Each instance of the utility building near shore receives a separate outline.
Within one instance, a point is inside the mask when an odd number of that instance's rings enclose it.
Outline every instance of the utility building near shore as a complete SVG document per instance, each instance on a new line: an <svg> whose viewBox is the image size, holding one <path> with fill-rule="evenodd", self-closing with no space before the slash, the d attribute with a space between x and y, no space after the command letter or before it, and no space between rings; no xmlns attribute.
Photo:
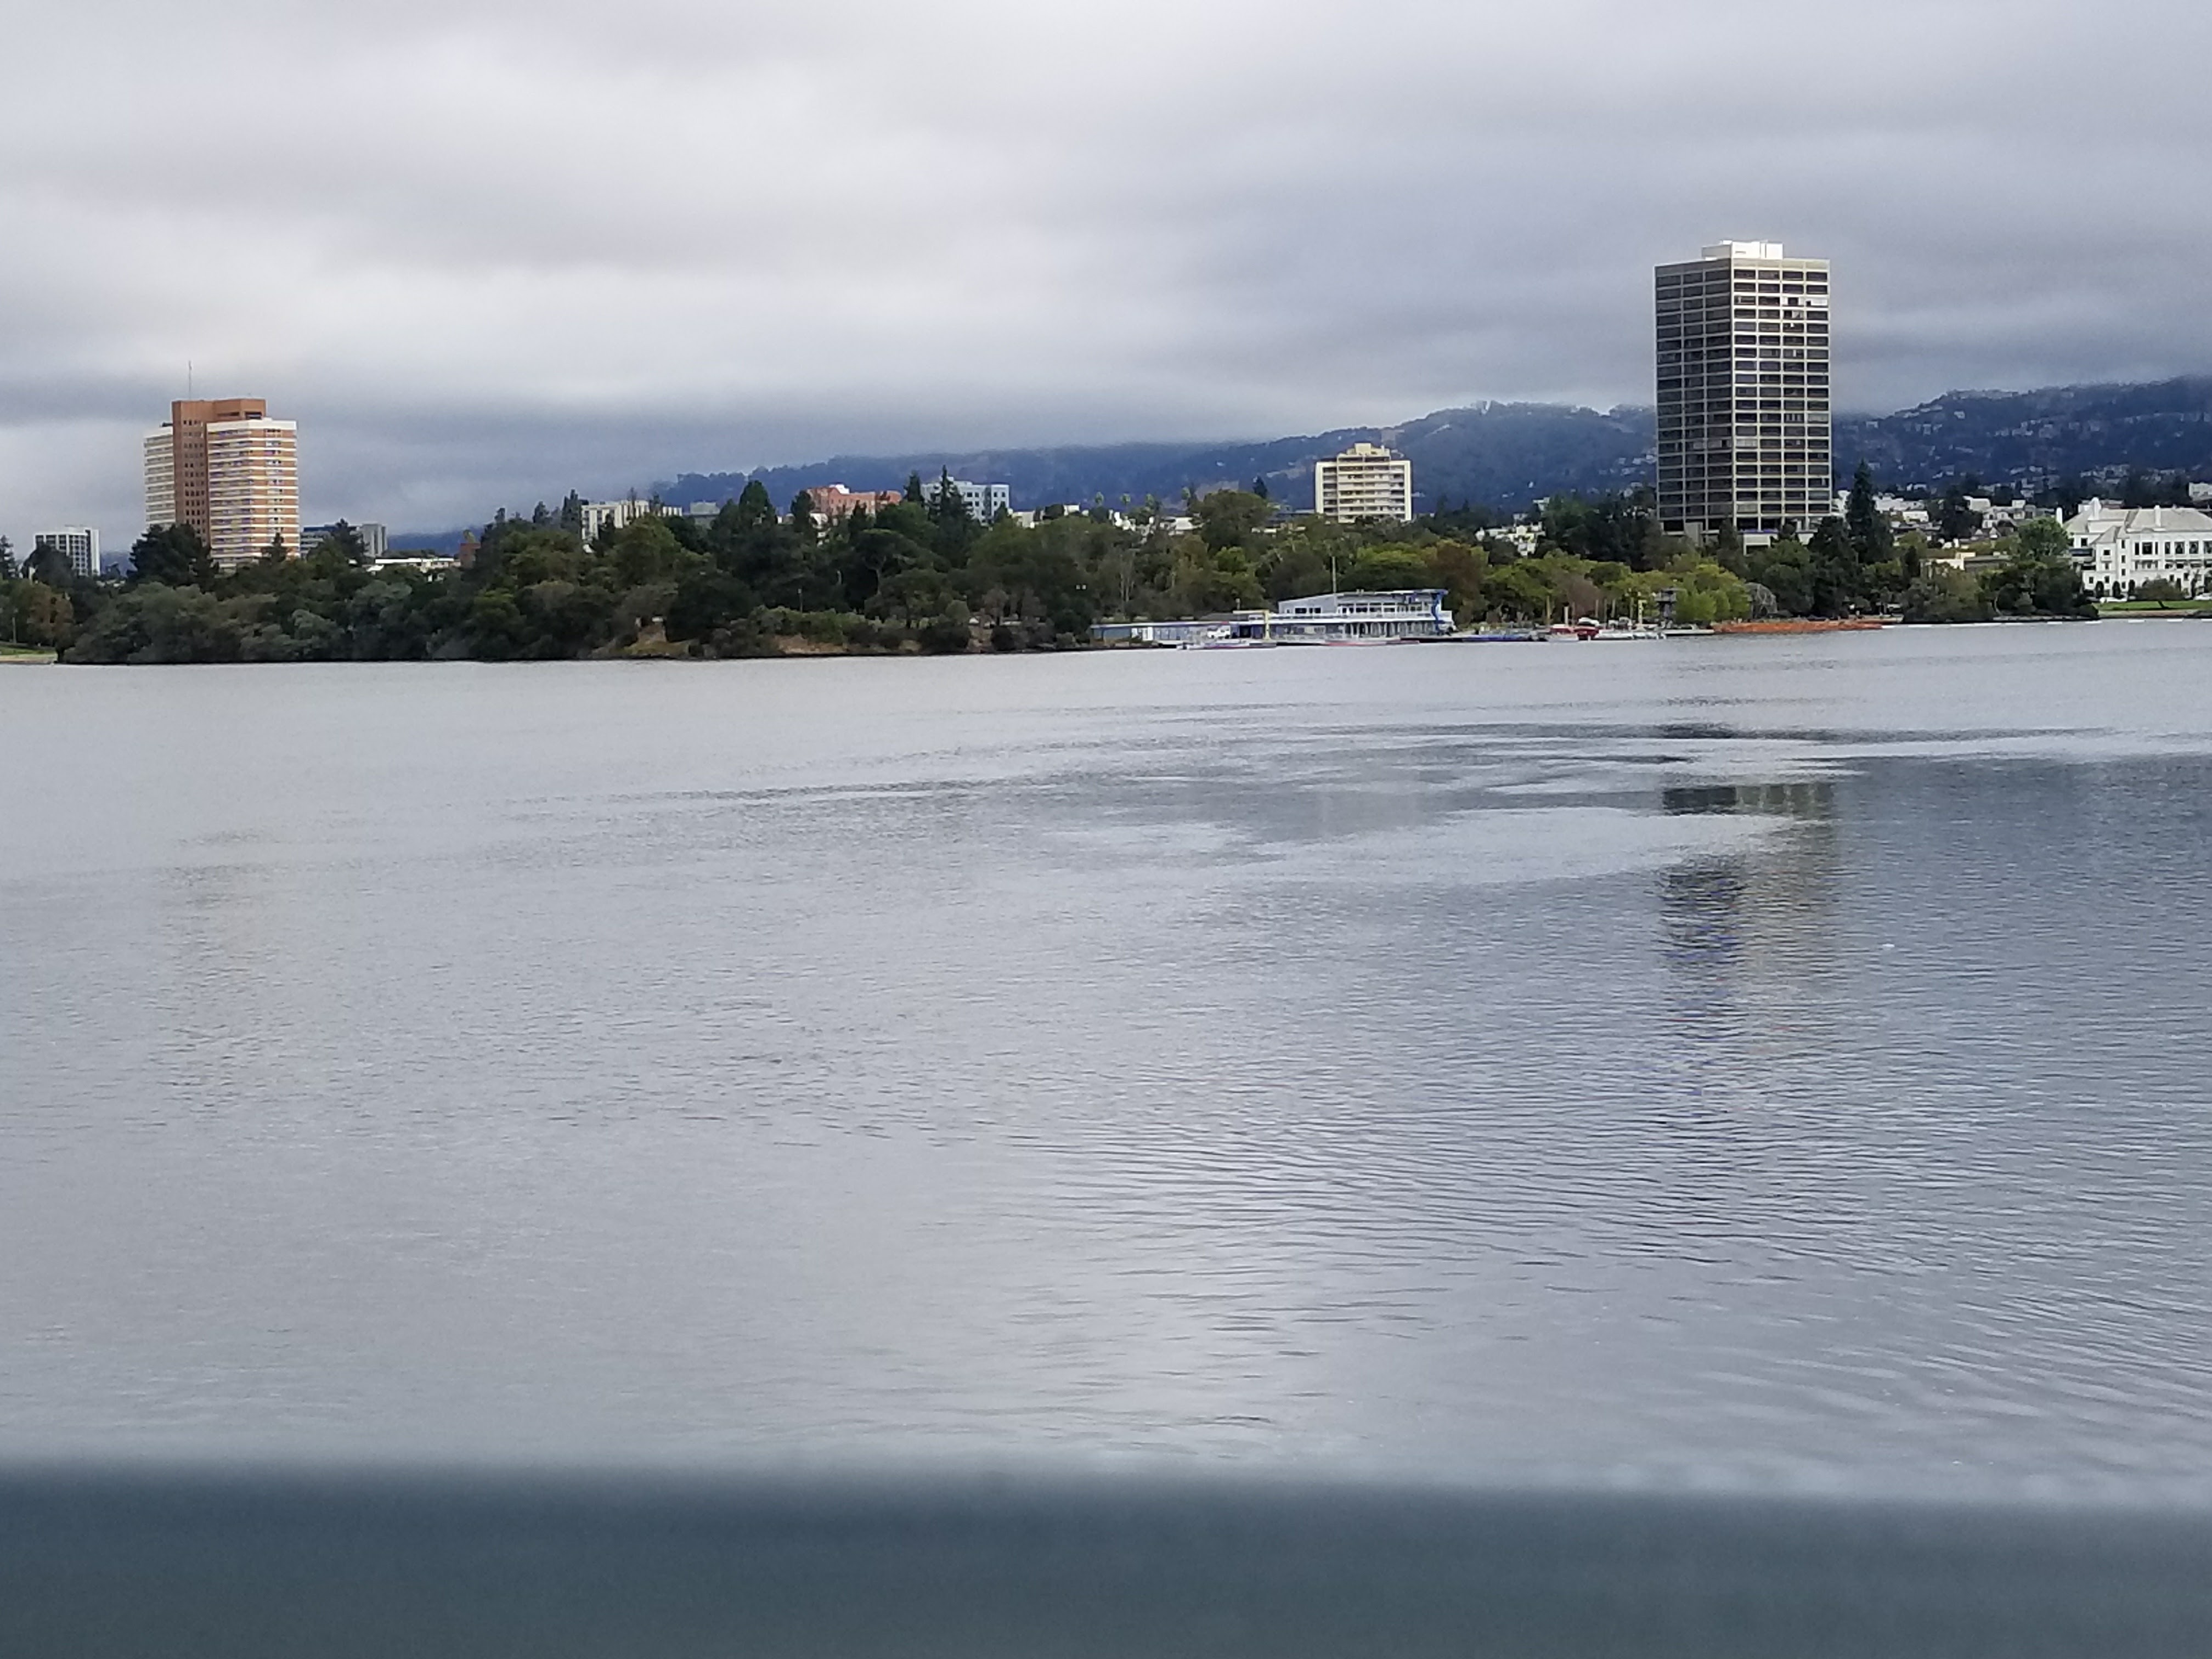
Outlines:
<svg viewBox="0 0 2212 1659"><path fill-rule="evenodd" d="M1315 512L1322 517L1346 524L1371 519L1407 523L1414 515L1412 462L1382 446L1358 441L1334 457L1317 461L1315 471Z"/></svg>
<svg viewBox="0 0 2212 1659"><path fill-rule="evenodd" d="M296 556L301 534L295 422L268 419L265 402L258 398L173 401L171 419L143 441L146 515L151 526L185 523L198 532L218 568L234 568L260 557L276 542Z"/></svg>
<svg viewBox="0 0 2212 1659"><path fill-rule="evenodd" d="M1730 526L1749 544L1768 543L1786 526L1805 536L1832 507L1834 489L1830 396L1830 271L1827 261L1787 258L1777 242L1725 242L1705 247L1698 260L1658 266L1656 272L1657 503L1662 530L1705 543Z"/></svg>

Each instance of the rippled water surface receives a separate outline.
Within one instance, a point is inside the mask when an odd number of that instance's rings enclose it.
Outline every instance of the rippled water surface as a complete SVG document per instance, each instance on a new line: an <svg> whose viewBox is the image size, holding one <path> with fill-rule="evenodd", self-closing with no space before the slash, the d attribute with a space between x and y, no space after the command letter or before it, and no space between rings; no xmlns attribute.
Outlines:
<svg viewBox="0 0 2212 1659"><path fill-rule="evenodd" d="M0 1454L991 1462L1139 1458L1473 1480L2212 1496L2212 1087L2206 1084L2212 627L2120 623L1791 640L714 665L1 670Z"/></svg>

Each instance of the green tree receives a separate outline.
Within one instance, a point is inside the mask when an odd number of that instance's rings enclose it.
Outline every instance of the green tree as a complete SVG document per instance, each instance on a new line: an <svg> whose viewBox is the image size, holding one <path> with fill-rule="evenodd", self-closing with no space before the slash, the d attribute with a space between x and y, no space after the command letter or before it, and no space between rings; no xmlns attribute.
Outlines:
<svg viewBox="0 0 2212 1659"><path fill-rule="evenodd" d="M38 543L22 567L22 574L28 580L65 592L73 583L76 574L68 556L58 548L45 543Z"/></svg>
<svg viewBox="0 0 2212 1659"><path fill-rule="evenodd" d="M780 520L764 483L756 479L747 482L734 504L734 522L740 533L755 532L776 525Z"/></svg>
<svg viewBox="0 0 2212 1659"><path fill-rule="evenodd" d="M2055 518L2033 518L2021 525L2015 536L2015 549L2020 555L2036 560L2070 559L2071 545L2064 526Z"/></svg>
<svg viewBox="0 0 2212 1659"><path fill-rule="evenodd" d="M1982 592L1999 612L2075 618L2094 617L2097 610L2082 586L2079 571L2069 550L2063 527L2051 520L2038 519L2023 526L2005 563L1982 578Z"/></svg>
<svg viewBox="0 0 2212 1659"><path fill-rule="evenodd" d="M1856 560L1862 568L1870 568L1888 562L1894 554L1894 539L1891 527L1877 505L1873 477L1869 465L1862 459L1856 466L1846 504L1844 524ZM1917 558L1907 560L1904 572L1908 580L1918 574Z"/></svg>
<svg viewBox="0 0 2212 1659"><path fill-rule="evenodd" d="M1510 620L1535 621L1549 617L1558 599L1542 560L1521 560L1491 571L1486 578L1482 595L1491 614Z"/></svg>
<svg viewBox="0 0 2212 1659"><path fill-rule="evenodd" d="M349 568L363 568L371 562L367 544L358 530L348 521L340 519L321 537L313 552ZM550 520L540 503L539 516L533 516L533 524L544 525Z"/></svg>
<svg viewBox="0 0 2212 1659"><path fill-rule="evenodd" d="M75 611L66 592L59 587L34 579L9 580L0 591L9 609L9 637L11 643L64 648L70 645L76 631Z"/></svg>
<svg viewBox="0 0 2212 1659"><path fill-rule="evenodd" d="M131 548L132 580L173 586L210 586L216 580L216 569L205 544L193 526L182 522L149 527Z"/></svg>
<svg viewBox="0 0 2212 1659"><path fill-rule="evenodd" d="M1908 586L1901 601L1902 618L1908 623L1948 623L1988 621L1996 609L1980 585L1963 573L1939 566L1925 572Z"/></svg>
<svg viewBox="0 0 2212 1659"><path fill-rule="evenodd" d="M1747 574L1750 568L1741 534L1732 520L1722 522L1713 533L1706 550L1716 562L1741 575ZM1793 529L1789 533L1794 538L1795 532Z"/></svg>
<svg viewBox="0 0 2212 1659"><path fill-rule="evenodd" d="M665 632L671 640L702 641L710 638L718 630L751 614L757 607L752 590L738 578L720 568L712 567L692 571L678 582L665 617Z"/></svg>
<svg viewBox="0 0 2212 1659"><path fill-rule="evenodd" d="M66 654L68 661L93 663L183 664L238 661L243 653L243 633L234 616L215 597L193 586L149 582L116 598L98 614Z"/></svg>
<svg viewBox="0 0 2212 1659"><path fill-rule="evenodd" d="M969 651L972 643L969 615L963 602L955 599L949 602L942 613L918 629L917 637L924 651L935 654L957 654Z"/></svg>
<svg viewBox="0 0 2212 1659"><path fill-rule="evenodd" d="M1383 544L1367 548L1355 556L1346 574L1346 586L1352 592L1401 591L1439 586L1428 557L1422 551L1409 546Z"/></svg>
<svg viewBox="0 0 2212 1659"><path fill-rule="evenodd" d="M1610 494L1588 500L1574 495L1554 495L1544 503L1541 519L1543 542L1579 558L1621 563L1635 570L1649 570L1658 565L1661 539L1655 504L1647 490L1630 495Z"/></svg>
<svg viewBox="0 0 2212 1659"><path fill-rule="evenodd" d="M1982 515L1969 505L1966 493L1962 486L1954 485L1942 496L1933 516L1936 530L1944 541L1954 544L1969 540L1980 531L1982 524Z"/></svg>
<svg viewBox="0 0 2212 1659"><path fill-rule="evenodd" d="M1427 550L1431 580L1426 585L1442 586L1446 592L1448 604L1462 622L1471 621L1480 614L1487 557L1481 548L1449 538L1438 541Z"/></svg>
<svg viewBox="0 0 2212 1659"><path fill-rule="evenodd" d="M1832 516L1824 519L1816 528L1808 550L1811 614L1829 617L1842 617L1857 607L1863 596L1863 574L1854 547L1843 520ZM1771 580L1765 585L1775 586Z"/></svg>
<svg viewBox="0 0 2212 1659"><path fill-rule="evenodd" d="M1233 489L1219 489L1194 500L1191 511L1200 534L1210 550L1217 551L1233 547L1249 547L1260 526L1267 522L1271 510L1265 495Z"/></svg>

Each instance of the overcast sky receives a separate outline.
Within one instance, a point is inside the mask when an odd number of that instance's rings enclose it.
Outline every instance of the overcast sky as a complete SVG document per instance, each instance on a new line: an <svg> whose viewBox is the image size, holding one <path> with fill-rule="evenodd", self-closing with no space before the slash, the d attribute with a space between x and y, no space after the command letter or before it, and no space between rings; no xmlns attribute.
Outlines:
<svg viewBox="0 0 2212 1659"><path fill-rule="evenodd" d="M139 526L138 440L191 376L200 396L261 395L301 425L305 512L422 529L484 518L493 507L854 449L1273 434L1409 416L1479 398L1650 401L1650 266L1723 237L1765 238L1836 262L1838 405L1886 410L1953 388L2148 377L2212 368L2212 216L2203 210L2212 9L2173 0L1512 0L882 3L882 0L265 0L248 9L136 0L4 0L10 70L0 108L0 532L93 521L119 544Z"/></svg>

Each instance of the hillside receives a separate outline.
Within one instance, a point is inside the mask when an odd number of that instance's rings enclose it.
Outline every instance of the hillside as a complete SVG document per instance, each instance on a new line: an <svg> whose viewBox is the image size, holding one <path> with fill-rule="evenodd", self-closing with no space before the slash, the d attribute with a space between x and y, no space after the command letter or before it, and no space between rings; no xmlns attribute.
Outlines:
<svg viewBox="0 0 2212 1659"><path fill-rule="evenodd" d="M933 479L942 468L959 477L1009 483L1018 506L1152 495L1176 501L1187 487L1200 490L1266 477L1271 495L1302 507L1311 504L1313 461L1360 440L1385 442L1413 459L1420 505L1473 501L1516 509L1556 491L1597 492L1632 487L1648 477L1652 442L1650 410L1626 409L1607 413L1562 405L1492 404L1437 412L1397 427L1350 428L1261 441L1207 445L1143 444L909 453L888 457L838 456L820 463L744 473L688 474L653 485L654 493L676 503L727 498L757 477L780 506L803 489L838 482L858 489L898 488L911 473Z"/></svg>
<svg viewBox="0 0 2212 1659"><path fill-rule="evenodd" d="M2199 376L2147 384L2081 386L2019 392L1955 392L1913 408L1877 417L1838 417L1835 428L1838 475L1847 479L1860 459L1865 459L1886 487L1942 484L1970 476L2033 492L2070 479L2114 486L2131 470L2212 478L2212 379Z"/></svg>
<svg viewBox="0 0 2212 1659"><path fill-rule="evenodd" d="M1516 512L1553 493L1632 489L1652 478L1653 411L1628 406L1605 412L1564 405L1494 403L1436 412L1393 428L1350 428L1303 436L1214 444L1153 443L837 456L817 464L744 473L690 473L650 486L662 499L678 503L730 498L757 477L781 507L803 488L837 482L856 489L898 488L912 472L933 478L941 467L963 477L1009 483L1016 505L1161 497L1266 477L1272 495L1301 509L1312 502L1312 461L1360 439L1387 442L1413 459L1419 504L1477 502ZM1896 414L1837 417L1835 453L1839 481L1865 459L1884 489L1942 485L1970 477L2032 493L2072 480L2111 491L2133 470L2212 480L2212 376L2142 384L2081 386L2019 392L1955 392ZM453 548L458 532L395 537L395 546Z"/></svg>
<svg viewBox="0 0 2212 1659"><path fill-rule="evenodd" d="M897 487L911 472L1007 482L1022 507L1058 501L1180 499L1182 490L1267 479L1271 494L1301 508L1310 504L1312 461L1359 439L1386 442L1413 459L1420 506L1473 501L1516 512L1550 494L1633 489L1651 480L1653 411L1628 406L1605 412L1564 405L1487 404L1436 412L1393 428L1356 428L1253 442L1208 445L1145 444L837 457L817 465L769 469L756 474L690 474L653 487L665 499L681 502L730 496L757 476L780 504L808 486L840 481L855 489ZM1883 487L1941 486L1968 477L2033 492L2070 480L2114 489L2131 470L2212 478L2212 378L2181 378L2157 383L2056 387L2027 392L1955 392L1896 414L1837 417L1837 476L1845 481L1863 458Z"/></svg>

